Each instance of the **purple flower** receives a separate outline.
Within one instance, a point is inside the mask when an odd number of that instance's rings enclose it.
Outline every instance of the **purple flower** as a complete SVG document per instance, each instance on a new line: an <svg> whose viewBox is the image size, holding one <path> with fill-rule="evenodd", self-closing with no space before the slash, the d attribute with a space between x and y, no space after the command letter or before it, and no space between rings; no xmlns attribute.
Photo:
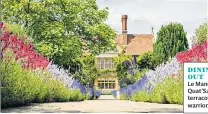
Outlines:
<svg viewBox="0 0 208 114"><path fill-rule="evenodd" d="M125 60L124 63L129 67L131 67L131 63L127 60Z"/></svg>
<svg viewBox="0 0 208 114"><path fill-rule="evenodd" d="M136 60L136 55L133 55L133 62L135 65L137 61Z"/></svg>
<svg viewBox="0 0 208 114"><path fill-rule="evenodd" d="M77 80L74 80L71 87L76 89L80 89L81 94L82 93L86 93L86 87Z"/></svg>
<svg viewBox="0 0 208 114"><path fill-rule="evenodd" d="M110 93L115 97L117 96L117 92L118 91L114 90Z"/></svg>
<svg viewBox="0 0 208 114"><path fill-rule="evenodd" d="M156 71L150 70L147 72L146 72L144 76L134 84L129 85L120 89L121 93L125 93L129 95L130 98L133 92L134 93L136 91L146 90L147 93L150 93L154 88L156 84L160 82L164 79L165 79L165 77L169 76L169 75L177 73L177 72L180 68L179 62L178 62L176 58L174 58L170 61L166 62L166 64L162 64L156 67L155 70ZM130 73L132 73L132 71L127 71ZM123 81L122 79L121 81Z"/></svg>
<svg viewBox="0 0 208 114"><path fill-rule="evenodd" d="M96 89L95 94L98 98L101 94L102 93L98 90L97 91Z"/></svg>

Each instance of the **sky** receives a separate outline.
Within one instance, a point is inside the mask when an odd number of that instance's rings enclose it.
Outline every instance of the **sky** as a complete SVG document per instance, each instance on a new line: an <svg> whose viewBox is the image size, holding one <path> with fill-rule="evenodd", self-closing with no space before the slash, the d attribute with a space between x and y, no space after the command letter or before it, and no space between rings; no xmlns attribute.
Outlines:
<svg viewBox="0 0 208 114"><path fill-rule="evenodd" d="M109 14L108 18L106 22L108 24L114 29L118 31L118 33L121 33L121 16L124 14L128 15L127 26L128 33L133 34L137 33L138 34L146 34L151 33L151 29L153 26L155 35L156 37L157 33L162 25L165 25L171 22L177 22L182 24L184 28L185 32L187 32L187 37L189 41L189 45L191 45L190 38L190 37L194 35L195 29L199 27L199 25L203 23L207 17L207 4L208 6L207 0L96 0L98 5L100 9L107 7L109 8Z"/></svg>

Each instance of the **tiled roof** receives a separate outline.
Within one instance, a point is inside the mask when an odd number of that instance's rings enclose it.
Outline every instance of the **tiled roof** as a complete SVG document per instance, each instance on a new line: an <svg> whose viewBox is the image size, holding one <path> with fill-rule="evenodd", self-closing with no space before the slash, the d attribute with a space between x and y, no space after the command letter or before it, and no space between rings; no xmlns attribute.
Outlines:
<svg viewBox="0 0 208 114"><path fill-rule="evenodd" d="M154 36L153 38L152 34L128 34L127 37L127 43L129 43L125 46L124 44L125 48L125 54L128 55L140 55L144 53L149 51L153 51L153 46ZM122 34L119 34L116 39L116 42L121 45L123 44L123 39Z"/></svg>

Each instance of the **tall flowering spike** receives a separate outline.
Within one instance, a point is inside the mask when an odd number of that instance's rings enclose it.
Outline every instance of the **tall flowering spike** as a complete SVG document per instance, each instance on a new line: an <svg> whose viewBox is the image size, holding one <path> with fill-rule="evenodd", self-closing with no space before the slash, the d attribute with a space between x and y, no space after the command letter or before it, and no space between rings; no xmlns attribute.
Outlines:
<svg viewBox="0 0 208 114"><path fill-rule="evenodd" d="M132 66L135 65L134 61L135 60L131 59L131 64Z"/></svg>
<svg viewBox="0 0 208 114"><path fill-rule="evenodd" d="M189 50L177 53L176 58L177 56L177 59L181 62L179 63L190 62L195 62L193 61L197 62L201 62L206 61L208 62L208 58L207 51L208 47L207 46L207 40L201 45L197 44L193 46L192 45L192 49L189 49Z"/></svg>
<svg viewBox="0 0 208 114"><path fill-rule="evenodd" d="M130 61L126 60L123 62L129 67L131 67L131 65Z"/></svg>
<svg viewBox="0 0 208 114"><path fill-rule="evenodd" d="M133 59L135 65L137 63L136 56L136 55L133 55L134 61Z"/></svg>
<svg viewBox="0 0 208 114"><path fill-rule="evenodd" d="M4 31L3 29L3 32L0 38L0 39L2 42L3 52L8 48L12 49L12 50L16 55L16 59L20 59L26 68L36 69L37 68L46 68L48 64L49 63L47 58L43 57L42 55L38 56L35 56L39 54L34 50L34 48L31 41L27 45L25 42L26 37L22 37L19 41L18 36L9 31ZM2 23L1 22L1 27L3 27Z"/></svg>
<svg viewBox="0 0 208 114"><path fill-rule="evenodd" d="M159 82L160 82L166 78L168 76L172 76L172 74L176 74L180 68L180 65L177 59L175 58L174 58L170 61L166 62L166 64L162 64L155 68L155 71L151 70L150 70L144 74L144 76L134 84L133 85L129 85L123 88L121 88L120 92L123 93L128 94L131 98L132 93L134 93L136 91L146 90L149 93L153 90L154 86Z"/></svg>

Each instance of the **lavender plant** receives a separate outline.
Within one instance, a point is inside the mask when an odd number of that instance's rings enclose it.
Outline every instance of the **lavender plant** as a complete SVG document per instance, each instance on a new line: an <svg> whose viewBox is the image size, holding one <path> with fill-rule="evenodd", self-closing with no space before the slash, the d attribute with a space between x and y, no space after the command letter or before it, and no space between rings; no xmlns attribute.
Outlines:
<svg viewBox="0 0 208 114"><path fill-rule="evenodd" d="M56 65L51 62L50 62L48 66L47 67L47 71L52 74L52 78L55 79L57 79L61 81L65 86L66 87L69 89L73 88L72 87L73 82L75 81L72 77L70 73L68 72L69 71L62 68L57 65Z"/></svg>
<svg viewBox="0 0 208 114"><path fill-rule="evenodd" d="M136 56L133 56L133 60L132 58L129 62L129 60L125 60L124 63L126 63L124 64L128 66L128 71L127 69L128 74L135 75L137 70L138 70L138 65L136 63Z"/></svg>
<svg viewBox="0 0 208 114"><path fill-rule="evenodd" d="M56 80L60 80L65 86L66 87L69 89L79 89L82 94L86 94L89 93L91 98L95 95L94 89L86 86L79 82L78 80L74 79L73 78L70 72L68 71L70 70L66 70L61 67L58 67L60 66L54 64L51 62L50 62L47 68L47 71L52 74L52 78Z"/></svg>
<svg viewBox="0 0 208 114"><path fill-rule="evenodd" d="M134 92L137 91L146 90L149 94L152 91L156 84L164 80L166 77L171 75L172 74L176 74L180 68L180 66L178 60L175 58L174 58L170 61L166 62L166 64L162 64L157 67L156 67L154 71L152 70L150 70L147 72L145 74L140 80L133 84L126 86L128 87L121 88L120 93L121 91L121 95L123 93L127 94L131 97Z"/></svg>

